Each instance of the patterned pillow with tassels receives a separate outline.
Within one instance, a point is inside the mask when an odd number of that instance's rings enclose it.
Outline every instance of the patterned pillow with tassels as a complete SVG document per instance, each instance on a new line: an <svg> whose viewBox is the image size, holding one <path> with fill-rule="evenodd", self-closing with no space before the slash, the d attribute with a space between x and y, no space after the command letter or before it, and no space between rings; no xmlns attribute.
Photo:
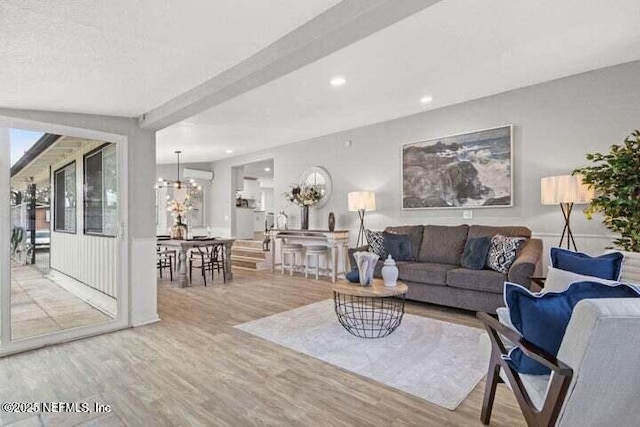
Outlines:
<svg viewBox="0 0 640 427"><path fill-rule="evenodd" d="M516 259L519 251L527 239L520 237L509 237L499 234L493 236L491 240L491 246L487 258L487 267L504 274L507 274L511 266Z"/></svg>
<svg viewBox="0 0 640 427"><path fill-rule="evenodd" d="M368 251L373 253L379 255L381 259L385 259L384 240L384 236L383 231L374 231L367 229L365 232L365 236L367 240L369 247Z"/></svg>

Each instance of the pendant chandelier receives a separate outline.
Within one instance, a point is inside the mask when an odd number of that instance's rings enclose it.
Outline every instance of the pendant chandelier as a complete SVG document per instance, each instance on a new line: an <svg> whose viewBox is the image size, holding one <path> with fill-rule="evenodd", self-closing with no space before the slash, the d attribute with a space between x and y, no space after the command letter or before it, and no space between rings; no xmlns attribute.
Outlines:
<svg viewBox="0 0 640 427"><path fill-rule="evenodd" d="M158 182L155 186L156 189L165 188L173 188L179 190L194 190L201 191L202 187L196 183L194 179L190 179L189 181L180 181L180 155L183 151L174 151L177 156L177 177L176 181L166 180L162 178L158 178Z"/></svg>

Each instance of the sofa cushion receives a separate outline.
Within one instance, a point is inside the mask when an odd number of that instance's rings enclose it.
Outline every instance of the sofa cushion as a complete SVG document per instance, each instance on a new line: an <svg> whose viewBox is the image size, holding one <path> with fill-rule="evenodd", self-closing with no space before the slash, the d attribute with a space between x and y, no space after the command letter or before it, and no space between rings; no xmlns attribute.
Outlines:
<svg viewBox="0 0 640 427"><path fill-rule="evenodd" d="M447 272L458 267L454 265L438 263L416 262L398 265L399 279L414 282L445 286L446 284Z"/></svg>
<svg viewBox="0 0 640 427"><path fill-rule="evenodd" d="M475 225L470 225L468 233L468 238L489 237L499 234L511 237L522 237L531 238L531 230L526 227L518 226L497 226Z"/></svg>
<svg viewBox="0 0 640 427"><path fill-rule="evenodd" d="M461 267L477 270L481 270L484 269L491 244L491 237L480 237L478 238L468 238L466 242L461 260Z"/></svg>
<svg viewBox="0 0 640 427"><path fill-rule="evenodd" d="M507 275L501 273L493 270L474 270L463 268L456 268L447 272L447 279L446 284L452 287L491 293L502 294L504 287L504 283L507 279Z"/></svg>
<svg viewBox="0 0 640 427"><path fill-rule="evenodd" d="M385 231L383 234L383 243L385 255L390 255L395 261L412 261L412 249L410 237L408 235L391 233Z"/></svg>
<svg viewBox="0 0 640 427"><path fill-rule="evenodd" d="M423 236L417 261L436 263L459 265L464 248L467 239L468 225L452 226L443 226L425 225Z"/></svg>
<svg viewBox="0 0 640 427"><path fill-rule="evenodd" d="M411 242L411 248L412 256L411 260L415 261L418 259L418 255L422 241L423 236L424 226L422 225L413 225L409 226L392 226L386 227L384 231L395 234L401 234L408 235Z"/></svg>

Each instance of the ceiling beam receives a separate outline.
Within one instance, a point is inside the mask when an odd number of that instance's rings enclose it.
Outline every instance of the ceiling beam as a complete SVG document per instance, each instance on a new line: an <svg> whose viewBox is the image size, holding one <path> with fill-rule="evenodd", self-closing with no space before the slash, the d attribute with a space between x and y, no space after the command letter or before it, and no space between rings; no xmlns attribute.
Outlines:
<svg viewBox="0 0 640 427"><path fill-rule="evenodd" d="M344 0L243 61L203 83L142 115L138 120L141 127L152 130L159 130L193 116L316 61L336 51L360 40L438 2L439 0Z"/></svg>

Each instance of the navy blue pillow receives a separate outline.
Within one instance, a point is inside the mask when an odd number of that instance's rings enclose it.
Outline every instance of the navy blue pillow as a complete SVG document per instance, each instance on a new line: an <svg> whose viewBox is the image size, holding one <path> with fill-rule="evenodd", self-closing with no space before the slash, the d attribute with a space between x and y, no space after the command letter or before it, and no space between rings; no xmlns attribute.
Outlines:
<svg viewBox="0 0 640 427"><path fill-rule="evenodd" d="M632 286L624 284L608 285L591 281L573 282L564 292L550 292L535 294L530 293L527 289L519 285L505 282L505 302L510 314L511 322L526 340L538 346L553 356L557 356L559 349L574 308L582 299L613 298L623 298L640 297L640 292ZM511 366L518 372L523 374L548 375L550 370L527 356L517 347L509 352Z"/></svg>
<svg viewBox="0 0 640 427"><path fill-rule="evenodd" d="M489 251L491 246L491 237L480 237L478 238L471 238L466 241L461 260L461 266L469 269L480 270L484 269Z"/></svg>
<svg viewBox="0 0 640 427"><path fill-rule="evenodd" d="M555 247L550 249L551 265L555 268L579 274L610 280L619 280L624 256L619 252L614 252L594 257L587 254Z"/></svg>
<svg viewBox="0 0 640 427"><path fill-rule="evenodd" d="M404 234L399 234L389 233L385 231L383 234L384 255L391 255L394 260L399 261L412 261L412 247L410 237Z"/></svg>
<svg viewBox="0 0 640 427"><path fill-rule="evenodd" d="M359 283L359 270L356 268L347 273L346 273L345 277L349 282L354 283Z"/></svg>

